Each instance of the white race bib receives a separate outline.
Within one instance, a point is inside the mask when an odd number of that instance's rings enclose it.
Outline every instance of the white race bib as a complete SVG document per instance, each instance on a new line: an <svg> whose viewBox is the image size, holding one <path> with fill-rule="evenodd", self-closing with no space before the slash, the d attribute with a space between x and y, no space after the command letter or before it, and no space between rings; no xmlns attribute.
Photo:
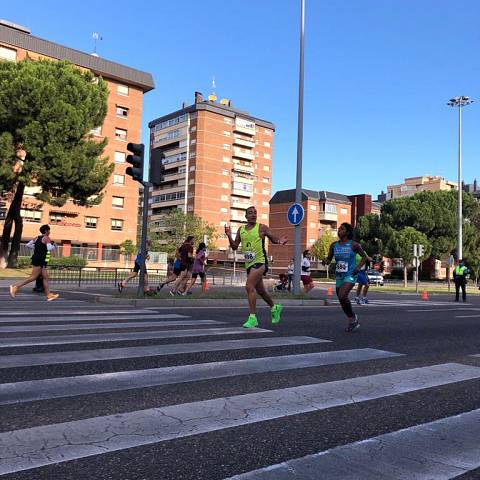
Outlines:
<svg viewBox="0 0 480 480"><path fill-rule="evenodd" d="M348 271L348 262L340 261L336 263L336 272L339 273L347 273Z"/></svg>
<svg viewBox="0 0 480 480"><path fill-rule="evenodd" d="M256 257L255 252L244 252L244 255L245 261L250 262L254 260L255 260Z"/></svg>

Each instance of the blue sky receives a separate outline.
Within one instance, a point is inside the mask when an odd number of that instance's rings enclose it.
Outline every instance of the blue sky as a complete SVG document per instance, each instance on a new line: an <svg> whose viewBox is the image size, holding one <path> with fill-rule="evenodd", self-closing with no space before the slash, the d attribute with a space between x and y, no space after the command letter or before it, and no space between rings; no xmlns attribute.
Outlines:
<svg viewBox="0 0 480 480"><path fill-rule="evenodd" d="M429 173L456 180L457 136L457 113L445 104L454 95L467 95L478 101L463 111L463 156L464 177L467 183L480 176L480 54L480 1L471 0L306 0L304 145L303 158L303 188L351 194L367 192L375 196L389 184L401 183L403 178ZM232 99L235 107L276 123L274 156L273 191L294 187L296 158L300 0L185 0L167 1L85 0L79 2L23 0L21 10L16 2L3 2L0 17L28 26L34 35L86 52L93 52L92 32L97 31L103 36L96 49L102 57L153 73L156 89L144 97L144 142L148 137L147 121L180 107L183 100L192 103L195 89L209 95L212 76L216 79L218 96Z"/></svg>

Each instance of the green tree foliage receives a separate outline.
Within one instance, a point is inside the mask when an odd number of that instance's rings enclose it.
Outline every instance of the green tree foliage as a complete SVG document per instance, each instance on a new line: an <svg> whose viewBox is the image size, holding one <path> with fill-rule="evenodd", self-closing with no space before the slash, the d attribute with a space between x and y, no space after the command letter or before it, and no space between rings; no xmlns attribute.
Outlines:
<svg viewBox="0 0 480 480"><path fill-rule="evenodd" d="M183 242L188 235L194 235L196 245L202 242L205 236L207 237L207 245L210 250L214 250L216 247L215 243L218 236L217 232L214 226L205 221L200 217L191 213L186 214L179 209L175 209L163 217L162 221L162 225L166 230L158 233L152 233L149 237L152 242L152 250L166 252L169 257L174 257L177 249Z"/></svg>
<svg viewBox="0 0 480 480"><path fill-rule="evenodd" d="M412 246L415 244L420 244L424 246L424 254L419 260L423 260L429 257L431 252L431 245L425 234L412 227L406 227L398 231L392 230L390 233L390 238L386 246L386 252L389 257L394 258L402 258L405 265L411 265L414 257L413 256Z"/></svg>
<svg viewBox="0 0 480 480"><path fill-rule="evenodd" d="M28 59L17 63L0 60L0 189L13 193L13 199L5 222L0 249L0 255L4 258L14 223L15 230L8 262L9 266L15 266L22 229L20 208L25 186L39 186L41 190L37 197L42 201L61 207L70 198L82 205L99 204L102 199L101 193L113 170L113 165L101 156L107 141L95 142L89 132L94 128L103 124L107 110L108 87L104 81L96 78L89 71L82 71L70 63L44 60L35 61Z"/></svg>
<svg viewBox="0 0 480 480"><path fill-rule="evenodd" d="M385 229L380 220L379 216L375 214L368 214L368 215L360 217L355 228L355 239L360 242L366 253L371 257L375 255L382 254L384 250Z"/></svg>
<svg viewBox="0 0 480 480"><path fill-rule="evenodd" d="M132 240L127 239L120 244L120 253L126 257L129 258L134 254L136 253L136 247Z"/></svg>
<svg viewBox="0 0 480 480"><path fill-rule="evenodd" d="M331 244L337 240L339 240L337 236L333 234L331 230L326 230L323 234L312 246L310 250L313 257L320 260L325 259L328 255Z"/></svg>

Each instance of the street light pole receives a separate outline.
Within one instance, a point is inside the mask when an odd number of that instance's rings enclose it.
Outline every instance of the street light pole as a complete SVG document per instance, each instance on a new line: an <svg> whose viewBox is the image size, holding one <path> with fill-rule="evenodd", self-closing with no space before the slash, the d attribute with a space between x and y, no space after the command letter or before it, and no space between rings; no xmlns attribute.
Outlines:
<svg viewBox="0 0 480 480"><path fill-rule="evenodd" d="M468 96L457 96L450 99L447 105L458 108L458 200L457 205L458 209L457 214L457 263L463 256L463 210L462 197L463 193L462 182L462 108L474 102Z"/></svg>
<svg viewBox="0 0 480 480"><path fill-rule="evenodd" d="M302 163L303 141L303 106L304 84L304 35L305 13L305 0L301 0L300 36L300 50L299 73L299 86L298 111L297 153L296 180L295 202L301 205L302 197ZM300 294L301 257L301 223L295 226L294 259L294 295Z"/></svg>

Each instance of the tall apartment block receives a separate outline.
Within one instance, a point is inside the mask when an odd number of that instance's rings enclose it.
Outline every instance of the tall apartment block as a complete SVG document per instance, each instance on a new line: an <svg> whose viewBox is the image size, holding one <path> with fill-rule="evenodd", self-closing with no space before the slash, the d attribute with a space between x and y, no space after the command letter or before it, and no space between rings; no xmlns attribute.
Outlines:
<svg viewBox="0 0 480 480"><path fill-rule="evenodd" d="M0 21L0 61L20 61L26 58L37 59L67 60L83 69L88 69L105 80L109 88L108 109L104 124L91 133L99 139L107 137L109 142L104 151L114 165L114 171L104 191L104 199L100 205L89 207L82 207L69 200L63 207L55 207L38 201L34 196L34 189L26 189L21 209L24 224L22 240L29 240L37 235L41 224L50 224L52 237L60 248L60 252L65 256L87 252L86 256L92 265L101 265L119 260L119 246L125 239L136 240L139 191L138 184L125 174L126 147L128 142L139 142L141 138L141 123L143 94L155 88L150 74L85 53L33 36L28 29L5 21Z"/></svg>
<svg viewBox="0 0 480 480"><path fill-rule="evenodd" d="M194 104L160 117L150 122L150 149L160 148L166 153L163 163L165 170L164 182L152 194L149 215L153 231L160 231L162 227L162 216L175 209L193 213L216 227L219 234L217 245L219 250L228 251L228 241L224 234L224 226L230 224L234 233L245 221L245 210L252 205L256 206L258 213L258 221L268 223L272 173L272 156L274 125L270 122L254 117L247 113L233 108L229 100L216 101L216 97L211 95L208 100L203 100L202 95L196 91Z"/></svg>

